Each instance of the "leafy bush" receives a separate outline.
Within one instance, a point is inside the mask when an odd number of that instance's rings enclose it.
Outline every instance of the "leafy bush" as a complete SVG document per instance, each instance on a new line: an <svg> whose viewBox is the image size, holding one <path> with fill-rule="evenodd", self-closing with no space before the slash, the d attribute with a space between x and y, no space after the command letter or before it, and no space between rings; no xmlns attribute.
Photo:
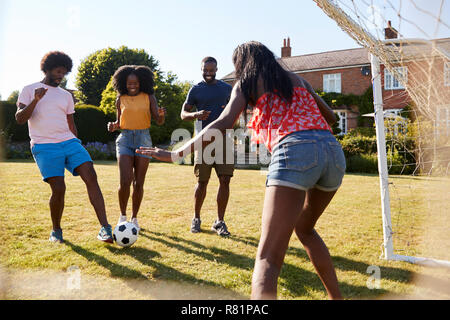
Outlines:
<svg viewBox="0 0 450 320"><path fill-rule="evenodd" d="M105 89L102 93L102 97L99 108L105 113L105 115L109 116L114 119L116 115L116 105L115 107L117 97L117 93L114 88L113 85L113 79L111 76L111 78Z"/></svg>
<svg viewBox="0 0 450 320"><path fill-rule="evenodd" d="M346 172L361 173L378 173L378 162L376 154L356 154L346 158L346 163L347 167Z"/></svg>
<svg viewBox="0 0 450 320"><path fill-rule="evenodd" d="M27 123L20 125L16 122L15 118L15 114L17 110L16 103L9 101L0 101L0 131L6 141L29 141L29 136L28 127Z"/></svg>
<svg viewBox="0 0 450 320"><path fill-rule="evenodd" d="M9 142L4 144L4 157L7 159L33 159L30 147L30 143L28 142Z"/></svg>
<svg viewBox="0 0 450 320"><path fill-rule="evenodd" d="M377 153L376 137L358 136L346 136L340 141L346 158L349 158L356 155L365 154L372 154Z"/></svg>
<svg viewBox="0 0 450 320"><path fill-rule="evenodd" d="M107 123L113 119L104 114L102 110L95 106L89 105L77 105L75 108L74 118L78 133L78 137L83 143L92 142L100 142L105 143L114 140L115 134L107 131Z"/></svg>

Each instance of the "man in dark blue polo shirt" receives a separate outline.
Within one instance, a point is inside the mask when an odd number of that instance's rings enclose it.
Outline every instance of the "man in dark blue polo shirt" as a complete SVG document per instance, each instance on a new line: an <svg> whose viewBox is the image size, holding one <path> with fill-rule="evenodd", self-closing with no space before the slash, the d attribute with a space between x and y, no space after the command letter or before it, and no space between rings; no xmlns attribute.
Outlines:
<svg viewBox="0 0 450 320"><path fill-rule="evenodd" d="M228 84L215 78L217 70L217 61L212 57L207 57L202 60L202 66L201 68L204 81L193 86L190 90L181 112L181 119L188 121L195 120L195 132L198 133L209 124L218 118L224 109L231 95L232 87ZM200 232L201 228L200 212L205 198L212 168L214 167L219 180L219 187L217 197L218 213L218 218L213 224L212 229L222 236L228 236L230 234L224 221L224 217L229 197L229 184L234 171L234 164L230 164L225 161L216 161L212 164L206 164L202 156L196 153L194 163L194 172L197 179L197 183L195 189L195 204L194 208L195 212L191 225L191 232L195 233Z"/></svg>

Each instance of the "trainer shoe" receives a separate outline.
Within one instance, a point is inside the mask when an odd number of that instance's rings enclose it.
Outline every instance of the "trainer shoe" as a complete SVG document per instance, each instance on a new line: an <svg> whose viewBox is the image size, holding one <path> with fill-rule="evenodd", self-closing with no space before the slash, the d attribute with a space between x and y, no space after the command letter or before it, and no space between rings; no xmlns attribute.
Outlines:
<svg viewBox="0 0 450 320"><path fill-rule="evenodd" d="M113 243L112 228L109 224L105 226L102 226L97 237L98 240L109 243Z"/></svg>
<svg viewBox="0 0 450 320"><path fill-rule="evenodd" d="M52 231L50 235L49 241L55 243L62 243L64 242L62 232L62 230L60 229L56 230L52 230Z"/></svg>
<svg viewBox="0 0 450 320"><path fill-rule="evenodd" d="M123 222L127 221L127 216L125 215L120 215L119 219L117 224L119 224Z"/></svg>
<svg viewBox="0 0 450 320"><path fill-rule="evenodd" d="M218 235L223 236L229 236L230 234L224 221L220 220L216 220L213 224L211 229L214 231L216 231Z"/></svg>
<svg viewBox="0 0 450 320"><path fill-rule="evenodd" d="M134 224L137 228L138 233L140 230L140 226L139 226L137 218L132 218L130 222Z"/></svg>
<svg viewBox="0 0 450 320"><path fill-rule="evenodd" d="M193 220L192 218L191 227L191 232L193 233L197 233L201 232L200 224L201 226L201 220L198 218L194 218Z"/></svg>

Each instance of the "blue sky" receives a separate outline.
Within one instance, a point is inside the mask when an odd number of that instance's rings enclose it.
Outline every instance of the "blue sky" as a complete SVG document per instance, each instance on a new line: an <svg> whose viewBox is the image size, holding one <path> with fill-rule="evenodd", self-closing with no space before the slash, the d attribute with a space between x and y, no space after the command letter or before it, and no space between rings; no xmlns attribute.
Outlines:
<svg viewBox="0 0 450 320"><path fill-rule="evenodd" d="M127 0L68 0L64 1L48 0L0 0L0 94L4 100L13 91L33 82L40 81L43 77L39 69L40 59L47 51L62 50L72 57L74 64L73 70L69 77L68 87L73 89L76 72L81 61L92 52L107 47L117 48L122 45L145 50L160 62L160 70L174 72L180 81L201 82L200 61L204 56L211 55L218 59L218 78L222 77L233 70L231 55L236 45L251 40L257 40L267 45L276 55L280 55L283 38L291 37L292 55L297 55L358 47L357 43L337 27L336 23L328 17L310 0L236 0L216 1L194 0ZM386 1L378 0L381 9L396 27L395 13L386 6ZM426 8L437 8L441 0L416 0L417 5L426 4ZM404 22L402 31L409 37L421 36L416 31L410 30ZM403 11L408 9L408 1L403 1ZM449 8L446 2L445 11L448 19ZM448 36L448 29L438 36Z"/></svg>

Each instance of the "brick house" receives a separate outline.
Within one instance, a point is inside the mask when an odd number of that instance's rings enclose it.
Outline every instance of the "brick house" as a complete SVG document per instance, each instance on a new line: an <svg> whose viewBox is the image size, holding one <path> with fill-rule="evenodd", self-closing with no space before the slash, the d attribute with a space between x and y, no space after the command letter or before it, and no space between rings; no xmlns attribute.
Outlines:
<svg viewBox="0 0 450 320"><path fill-rule="evenodd" d="M368 50L364 48L348 49L296 56L291 56L290 38L284 39L281 51L281 56L278 60L285 68L303 77L311 84L314 89L325 92L334 92L346 94L362 95L368 88L372 86L370 58ZM382 89L384 109L396 114L411 102L411 99L403 86L390 72L381 65L382 83ZM402 45L406 58L403 62L403 66L396 71L406 77L408 81L420 81L420 73L427 69L427 61L423 60L423 67L417 56L417 52L425 52L420 44ZM436 78L432 83L437 85L433 92L448 95L450 102L450 62L441 58L436 59L441 59L434 64ZM357 106L332 106L333 110L339 115L339 127L344 135L349 130L357 127L357 119L360 114ZM397 39L397 31L389 25L385 30L386 39ZM448 52L450 52L450 38L434 40ZM446 117L446 121L450 125L450 110L448 106L439 106L443 111L437 113ZM226 83L234 84L234 71L222 78Z"/></svg>

